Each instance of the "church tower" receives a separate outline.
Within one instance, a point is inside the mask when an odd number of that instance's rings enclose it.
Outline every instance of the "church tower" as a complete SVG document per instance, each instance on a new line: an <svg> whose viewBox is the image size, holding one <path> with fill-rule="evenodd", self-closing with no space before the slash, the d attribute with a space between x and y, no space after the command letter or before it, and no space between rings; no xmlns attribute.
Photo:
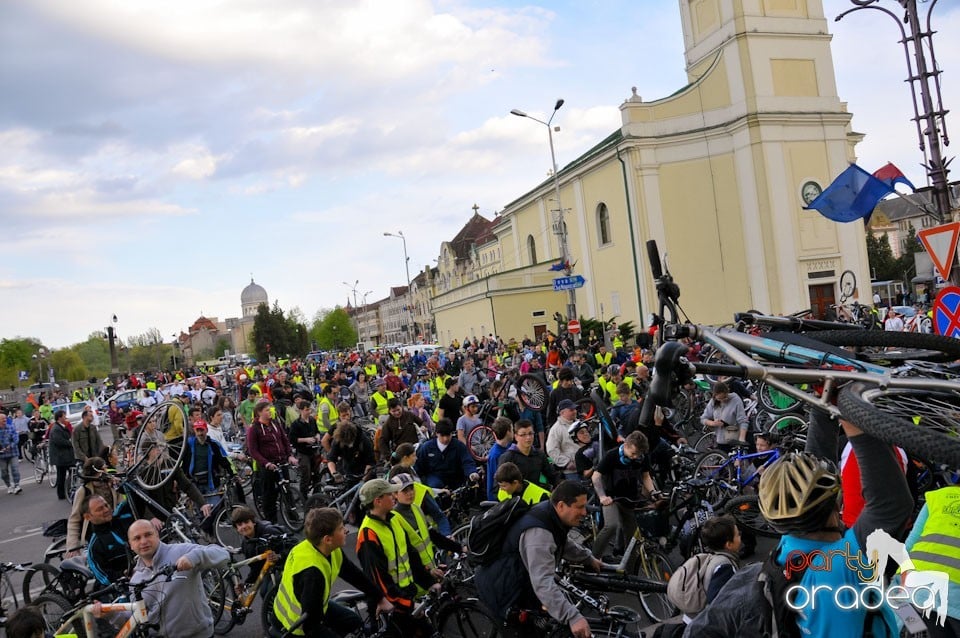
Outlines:
<svg viewBox="0 0 960 638"><path fill-rule="evenodd" d="M636 93L621 106L624 138L637 150L631 157L635 169L640 235L654 238L675 255L693 250L700 260L671 262L675 275L703 308L754 308L773 313L793 312L811 306L818 315L839 299L838 281L843 270L854 270L865 299L869 297L869 275L862 223L837 224L803 208L853 160L854 145L863 137L850 130L851 117L837 93L828 27L821 0L679 0L688 84L667 98L646 103ZM705 262L717 266L712 277L702 277ZM651 307L656 299L649 293L644 307Z"/></svg>

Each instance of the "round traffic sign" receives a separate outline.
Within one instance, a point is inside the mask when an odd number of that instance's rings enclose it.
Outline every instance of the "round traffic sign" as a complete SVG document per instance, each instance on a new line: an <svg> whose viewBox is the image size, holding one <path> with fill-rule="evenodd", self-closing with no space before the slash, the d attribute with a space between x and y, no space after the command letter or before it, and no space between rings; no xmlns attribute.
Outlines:
<svg viewBox="0 0 960 638"><path fill-rule="evenodd" d="M950 286L941 290L936 299L933 308L933 321L935 332L940 335L960 338L960 287Z"/></svg>
<svg viewBox="0 0 960 638"><path fill-rule="evenodd" d="M577 320L569 320L567 327L568 332L572 334L579 334L581 330L580 322Z"/></svg>

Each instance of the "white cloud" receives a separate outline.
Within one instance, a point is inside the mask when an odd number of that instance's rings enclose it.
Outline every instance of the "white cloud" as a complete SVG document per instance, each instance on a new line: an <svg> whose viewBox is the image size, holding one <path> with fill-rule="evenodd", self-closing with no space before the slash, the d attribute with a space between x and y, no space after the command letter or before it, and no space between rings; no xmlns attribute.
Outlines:
<svg viewBox="0 0 960 638"><path fill-rule="evenodd" d="M172 167L171 172L175 175L195 180L203 179L211 176L216 172L217 160L206 147L199 145L191 145L186 148L174 152L173 155L187 155Z"/></svg>

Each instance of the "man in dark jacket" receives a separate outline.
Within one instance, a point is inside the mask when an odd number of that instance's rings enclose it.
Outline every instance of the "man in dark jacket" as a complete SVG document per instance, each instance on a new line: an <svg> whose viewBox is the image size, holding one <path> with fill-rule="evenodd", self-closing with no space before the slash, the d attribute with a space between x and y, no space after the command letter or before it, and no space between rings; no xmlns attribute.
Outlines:
<svg viewBox="0 0 960 638"><path fill-rule="evenodd" d="M575 375L573 369L566 367L561 367L557 374L557 383L550 393L547 403L546 409L545 424L551 426L557 421L558 411L557 407L560 401L567 399L575 403L583 398L583 391L575 385Z"/></svg>
<svg viewBox="0 0 960 638"><path fill-rule="evenodd" d="M542 607L558 622L567 626L575 638L586 638L591 635L589 624L574 604L569 601L554 579L556 565L561 556L570 562L587 565L598 572L602 563L583 547L566 539L569 530L578 525L586 515L587 489L577 481L562 481L552 493L550 500L535 505L518 521L508 531L499 557L491 564L477 569L475 576L477 590L486 607L505 620L510 610L538 610ZM530 627L524 627L518 633L538 635L532 622Z"/></svg>
<svg viewBox="0 0 960 638"><path fill-rule="evenodd" d="M92 427L93 415L91 410L85 409L82 414L80 425L74 428L71 438L74 449L74 455L77 462L83 462L92 457L104 457L103 451L104 446L98 431L96 428Z"/></svg>
<svg viewBox="0 0 960 638"><path fill-rule="evenodd" d="M534 427L530 420L520 419L514 425L514 444L500 456L500 463L512 462L519 468L524 479L549 490L560 481L556 470L545 454L533 447Z"/></svg>
<svg viewBox="0 0 960 638"><path fill-rule="evenodd" d="M67 500L66 487L66 477L68 469L76 463L72 441L72 426L66 418L66 413L62 410L57 410L54 415L55 422L50 431L49 438L49 458L50 464L56 467L57 476L56 483L57 496L59 500Z"/></svg>
<svg viewBox="0 0 960 638"><path fill-rule="evenodd" d="M414 468L425 484L435 488L445 488L454 489L461 486L468 479L474 482L479 479L476 463L463 443L453 437L454 426L448 419L441 419L436 426L436 437L425 442L417 450L417 459Z"/></svg>
<svg viewBox="0 0 960 638"><path fill-rule="evenodd" d="M388 402L388 415L381 427L379 446L381 459L389 459L394 449L402 443L418 444L419 440L419 429L423 424L423 419L417 415L403 408L399 398L390 398Z"/></svg>
<svg viewBox="0 0 960 638"><path fill-rule="evenodd" d="M87 562L97 581L102 585L108 585L122 576L127 575L133 558L127 540L127 531L134 518L126 504L119 505L116 512L112 511L109 505L102 496L93 495L82 505L82 516L90 524L92 531L87 553Z"/></svg>

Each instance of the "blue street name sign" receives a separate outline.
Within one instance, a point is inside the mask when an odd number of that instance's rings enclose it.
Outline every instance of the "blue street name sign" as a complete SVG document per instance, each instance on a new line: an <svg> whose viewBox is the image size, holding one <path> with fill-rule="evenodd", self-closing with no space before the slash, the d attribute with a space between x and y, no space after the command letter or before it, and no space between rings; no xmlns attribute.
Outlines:
<svg viewBox="0 0 960 638"><path fill-rule="evenodd" d="M553 279L553 291L561 291L574 289L582 287L585 283L585 277L578 275L567 277L561 277Z"/></svg>

